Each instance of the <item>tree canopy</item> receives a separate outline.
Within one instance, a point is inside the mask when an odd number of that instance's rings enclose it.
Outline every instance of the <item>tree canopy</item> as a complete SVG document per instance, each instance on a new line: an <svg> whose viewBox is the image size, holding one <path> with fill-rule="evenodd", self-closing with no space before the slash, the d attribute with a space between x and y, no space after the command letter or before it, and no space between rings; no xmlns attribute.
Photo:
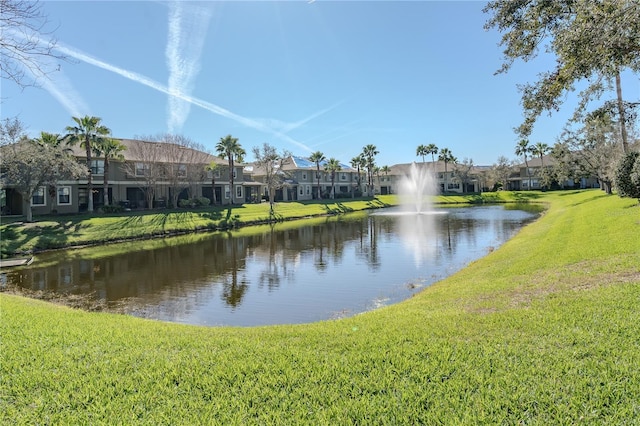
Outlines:
<svg viewBox="0 0 640 426"><path fill-rule="evenodd" d="M516 129L522 138L530 135L536 120L541 113L559 110L568 92L575 90L575 83L586 80L589 86L580 93L579 111L584 111L592 100L599 98L615 82L623 150L627 151L627 140L620 74L624 68L638 73L640 68L640 2L634 1L607 0L591 1L559 0L550 1L542 0L528 1L492 0L485 6L484 11L491 15L485 25L486 29L495 28L503 33L500 43L503 47L504 62L498 72L507 72L516 60L528 61L537 56L541 49L556 56L555 68L539 75L538 81L521 86L525 121Z"/></svg>
<svg viewBox="0 0 640 426"><path fill-rule="evenodd" d="M26 212L26 222L32 221L31 201L36 191L51 186L55 186L58 181L65 179L78 178L86 174L86 170L60 146L41 144L33 140L24 139L16 144L2 146L3 183L10 185L20 193L27 205Z"/></svg>

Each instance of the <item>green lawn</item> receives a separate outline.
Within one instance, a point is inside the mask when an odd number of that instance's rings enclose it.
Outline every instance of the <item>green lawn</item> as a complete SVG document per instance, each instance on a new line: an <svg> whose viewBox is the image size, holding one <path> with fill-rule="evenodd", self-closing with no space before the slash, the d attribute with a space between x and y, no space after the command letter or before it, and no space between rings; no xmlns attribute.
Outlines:
<svg viewBox="0 0 640 426"><path fill-rule="evenodd" d="M1 322L0 389L0 423L7 424L546 424L640 424L640 208L637 201L592 191L537 194L537 199L550 205L543 216L497 250L405 302L346 319L304 325L245 328L210 328L163 323L112 314L90 313L0 293Z"/></svg>

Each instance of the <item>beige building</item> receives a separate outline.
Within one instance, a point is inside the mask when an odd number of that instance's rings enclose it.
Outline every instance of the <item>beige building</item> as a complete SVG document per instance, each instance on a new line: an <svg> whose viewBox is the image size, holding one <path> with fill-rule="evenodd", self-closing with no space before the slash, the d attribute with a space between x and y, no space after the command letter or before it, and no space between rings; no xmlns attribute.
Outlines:
<svg viewBox="0 0 640 426"><path fill-rule="evenodd" d="M317 165L306 158L298 156L290 156L283 163L282 169L278 171L283 181L283 185L276 192L275 201L291 201L296 200L300 201L318 199L318 188L323 199L331 198L332 186L331 173L325 170L326 161L321 162L318 170ZM340 163L341 170L337 171L334 176L333 185L335 192L334 198L350 198L362 195L356 170L347 165ZM264 184L267 172L253 165L248 165L245 169L245 173L251 176L253 181ZM265 184L260 191L264 197L268 197Z"/></svg>
<svg viewBox="0 0 640 426"><path fill-rule="evenodd" d="M116 139L126 147L121 153L122 159L110 159L106 178L110 204L123 206L134 209L141 208L173 206L183 199L204 197L217 204L244 203L256 200L259 192L259 185L244 179L243 170L245 165L241 163L234 165L234 176L233 188L231 185L227 160L201 151L170 143L150 142L127 139ZM104 205L105 158L98 155L92 157L92 172L93 192L88 194L88 182L86 178L70 181L59 181L53 193L44 187L38 188L32 199L32 212L37 215L53 213L53 209L61 214L82 212L87 210L89 196L93 196L94 210ZM2 189L2 214L24 215L27 206L20 194L11 186L11 182L6 182ZM85 149L77 146L69 148L80 163L86 163ZM212 163L217 165L212 172L209 168Z"/></svg>
<svg viewBox="0 0 640 426"><path fill-rule="evenodd" d="M515 173L509 180L509 190L539 190L543 189L543 178L542 180L543 169L553 167L557 162L552 155L546 155L541 158L539 157L530 158L526 163L517 164ZM596 177L590 177L586 178L571 179L561 182L553 181L548 189L575 188L583 189L588 188L599 188L600 184Z"/></svg>

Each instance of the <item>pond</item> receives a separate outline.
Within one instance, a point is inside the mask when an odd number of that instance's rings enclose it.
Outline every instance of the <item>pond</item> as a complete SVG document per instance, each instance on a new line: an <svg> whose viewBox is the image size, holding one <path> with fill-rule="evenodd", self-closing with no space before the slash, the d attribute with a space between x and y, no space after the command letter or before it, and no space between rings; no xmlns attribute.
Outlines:
<svg viewBox="0 0 640 426"><path fill-rule="evenodd" d="M483 206L440 209L421 215L394 215L391 211L355 214L302 222L299 226L288 223L259 228L260 232L253 235L235 236L225 233L208 234L184 239L185 243L160 242L147 249L148 243L135 243L127 253L101 257L82 255L91 251L77 250L39 255L37 261L28 268L7 271L3 278L6 282L30 291L39 290L67 295L90 297L112 311L158 320L209 326L220 325L247 326L302 323L345 317L402 301L429 285L448 276L501 245L525 224L537 217L537 212L522 206Z"/></svg>

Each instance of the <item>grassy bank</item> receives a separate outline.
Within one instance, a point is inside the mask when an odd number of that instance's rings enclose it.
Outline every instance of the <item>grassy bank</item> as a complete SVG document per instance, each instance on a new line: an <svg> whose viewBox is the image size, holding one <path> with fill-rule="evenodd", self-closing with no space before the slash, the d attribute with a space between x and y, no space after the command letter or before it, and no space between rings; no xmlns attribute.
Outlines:
<svg viewBox="0 0 640 426"><path fill-rule="evenodd" d="M304 202L285 202L276 204L272 216L268 203L232 206L214 207L194 211L184 210L167 210L137 211L114 215L95 214L91 215L49 216L38 217L34 223L25 223L21 221L7 222L5 217L0 227L0 245L2 256L7 257L51 249L168 236L199 231L210 231L222 229L231 229L273 221L280 221L324 215L332 215L378 208L387 207L396 203L396 197L388 195L372 199L352 200L347 199ZM539 198L540 193L505 192L476 195L435 197L437 203L448 203L509 202Z"/></svg>
<svg viewBox="0 0 640 426"><path fill-rule="evenodd" d="M444 423L629 424L640 423L640 211L637 201L608 196L599 191L545 194L541 200L551 204L545 215L491 254L404 302L348 319L303 325L249 328L207 328L163 323L110 314L93 314L9 295L0 295L1 310L0 417L1 424L302 424L437 424Z"/></svg>

